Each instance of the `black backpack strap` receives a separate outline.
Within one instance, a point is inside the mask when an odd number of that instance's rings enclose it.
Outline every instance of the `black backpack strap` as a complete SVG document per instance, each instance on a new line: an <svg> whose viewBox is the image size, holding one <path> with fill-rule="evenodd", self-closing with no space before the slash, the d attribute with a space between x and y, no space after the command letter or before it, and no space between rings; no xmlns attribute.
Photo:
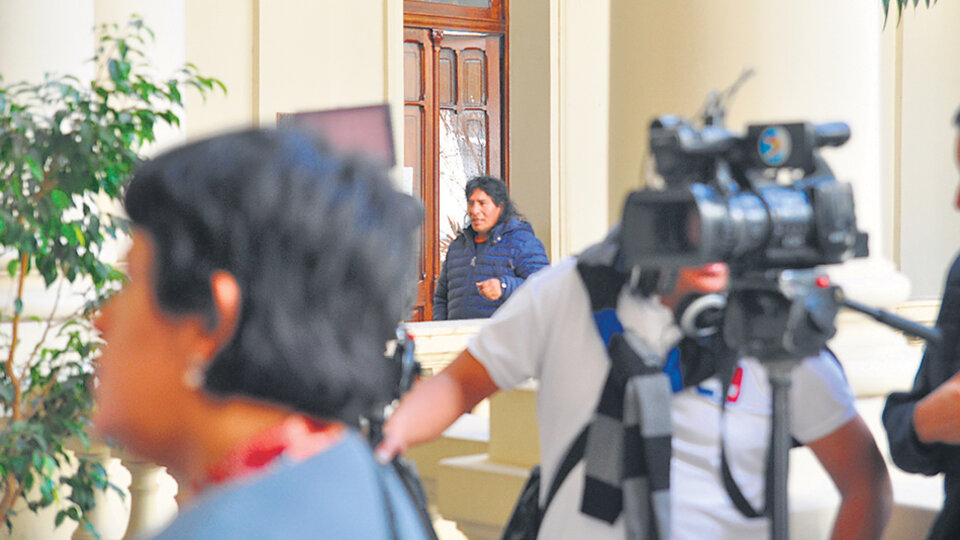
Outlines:
<svg viewBox="0 0 960 540"><path fill-rule="evenodd" d="M569 447L552 480L544 502L540 507L541 516L544 516L550 504L564 481L571 471L582 459L585 453L587 437L590 425L589 424L583 427Z"/></svg>

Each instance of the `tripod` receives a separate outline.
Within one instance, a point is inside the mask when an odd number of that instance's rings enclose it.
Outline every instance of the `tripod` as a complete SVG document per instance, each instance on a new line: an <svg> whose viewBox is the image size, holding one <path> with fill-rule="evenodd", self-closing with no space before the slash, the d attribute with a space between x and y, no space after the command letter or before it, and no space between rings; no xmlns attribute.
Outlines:
<svg viewBox="0 0 960 540"><path fill-rule="evenodd" d="M789 422L789 392L792 381L792 369L805 358L818 355L836 331L834 321L840 307L846 307L871 316L879 322L932 342L940 340L939 332L878 309L871 308L846 299L839 287L831 285L826 275L814 269L802 270L733 271L723 323L723 337L726 345L739 356L751 356L760 360L766 368L772 391L773 410L769 450L770 454L767 484L766 509L771 519L771 539L786 540L789 532L787 485L789 465L789 451L792 445Z"/></svg>

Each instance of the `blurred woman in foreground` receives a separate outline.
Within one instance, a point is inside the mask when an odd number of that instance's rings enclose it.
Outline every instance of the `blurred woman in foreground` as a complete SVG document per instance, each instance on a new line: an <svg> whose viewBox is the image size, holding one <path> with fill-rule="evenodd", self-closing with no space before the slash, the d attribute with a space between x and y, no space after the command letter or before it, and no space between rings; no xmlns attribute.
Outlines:
<svg viewBox="0 0 960 540"><path fill-rule="evenodd" d="M251 130L217 137L178 148L143 165L131 181L124 203L135 229L128 258L130 282L104 308L97 325L107 343L98 368L96 427L134 452L169 467L199 495L158 538L424 538L424 530L405 489L391 469L377 466L367 444L351 426L389 393L388 367L383 358L384 345L408 310L405 298L413 272L413 233L420 217L415 202L392 189L382 170L337 155L303 135L283 131Z"/></svg>

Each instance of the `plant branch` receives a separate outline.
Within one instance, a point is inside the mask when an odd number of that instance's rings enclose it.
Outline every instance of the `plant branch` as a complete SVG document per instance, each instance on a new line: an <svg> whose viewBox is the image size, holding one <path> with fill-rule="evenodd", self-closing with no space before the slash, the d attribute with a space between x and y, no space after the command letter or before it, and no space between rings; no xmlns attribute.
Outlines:
<svg viewBox="0 0 960 540"><path fill-rule="evenodd" d="M15 352L17 347L18 334L22 310L23 289L26 278L26 270L29 259L29 253L22 253L20 260L20 271L17 286L17 298L18 306L15 310L12 322L12 337L9 354L4 364L4 369L11 381L14 397L11 407L12 411L11 423L19 421L22 414L20 380L17 376L14 369ZM17 498L21 495L22 485L14 473L10 472L4 477L4 494L0 502L0 523L5 523L10 509Z"/></svg>
<svg viewBox="0 0 960 540"><path fill-rule="evenodd" d="M4 364L4 369L10 379L13 390L13 401L11 405L12 414L11 418L11 422L15 422L20 420L22 415L21 406L21 397L20 379L17 375L14 368L15 353L18 345L18 335L22 312L22 304L24 284L26 279L26 271L29 260L29 254L25 252L21 254L20 263L20 270L18 279L16 300L19 308L15 308L14 315L12 321L12 336L10 350L7 358Z"/></svg>
<svg viewBox="0 0 960 540"><path fill-rule="evenodd" d="M8 473L4 479L3 485L4 489L4 494L2 500L0 500L0 524L5 523L8 518L8 514L16 499L20 497L23 486L18 480L16 476L12 473Z"/></svg>
<svg viewBox="0 0 960 540"><path fill-rule="evenodd" d="M41 336L28 357L26 364L26 370L29 370L33 365L39 351L45 342L50 331L53 325L53 323L62 293L63 285L64 281L62 279L58 281L58 289L55 298L53 307L50 314L46 320L44 329Z"/></svg>

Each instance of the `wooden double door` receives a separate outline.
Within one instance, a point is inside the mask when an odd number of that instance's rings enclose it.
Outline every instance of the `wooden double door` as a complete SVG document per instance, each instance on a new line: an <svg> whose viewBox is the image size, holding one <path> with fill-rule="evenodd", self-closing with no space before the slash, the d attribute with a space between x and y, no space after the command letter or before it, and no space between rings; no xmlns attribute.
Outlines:
<svg viewBox="0 0 960 540"><path fill-rule="evenodd" d="M406 27L404 33L404 173L412 184L414 194L424 203L425 215L420 244L417 295L412 320L432 320L432 293L449 243L466 223L465 183L473 176L488 174L506 179L504 93L502 81L503 59L503 35L413 27Z"/></svg>

